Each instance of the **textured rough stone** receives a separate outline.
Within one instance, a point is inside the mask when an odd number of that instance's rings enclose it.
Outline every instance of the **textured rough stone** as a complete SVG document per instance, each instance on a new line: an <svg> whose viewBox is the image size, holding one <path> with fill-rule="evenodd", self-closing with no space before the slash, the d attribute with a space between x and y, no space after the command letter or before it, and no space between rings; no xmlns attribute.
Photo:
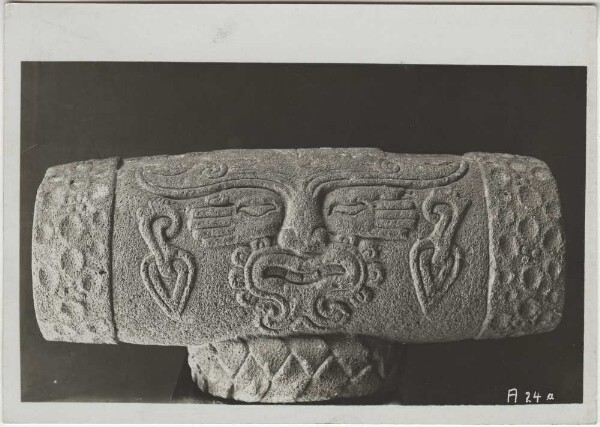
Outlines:
<svg viewBox="0 0 600 427"><path fill-rule="evenodd" d="M502 154L430 155L403 155L365 149L233 150L131 159L91 161L50 168L38 192L33 233L33 273L36 310L40 327L46 339L85 342L117 342L190 346L190 363L200 386L216 395L251 401L319 400L337 396L358 396L376 388L373 375L354 387L348 385L357 378L346 358L363 353L359 365L372 366L368 355L390 342L423 342L512 336L549 331L559 323L563 306L565 250L556 185L546 164L533 158ZM324 375L308 372L292 346L303 344ZM367 337L377 338L375 345L365 345ZM302 375L312 375L303 386Z"/></svg>
<svg viewBox="0 0 600 427"><path fill-rule="evenodd" d="M193 379L201 390L223 398L254 402L269 402L273 403L317 401L339 398L359 397L392 388L398 383L400 371L399 367L403 352L402 345L367 337L334 335L327 335L320 337L248 337L197 346L189 347L189 362Z"/></svg>
<svg viewBox="0 0 600 427"><path fill-rule="evenodd" d="M111 305L111 241L115 180L117 159L107 159L59 166L48 169L44 179L38 190L34 212L32 266L34 298L37 320L44 337L49 340L101 343L117 343Z"/></svg>

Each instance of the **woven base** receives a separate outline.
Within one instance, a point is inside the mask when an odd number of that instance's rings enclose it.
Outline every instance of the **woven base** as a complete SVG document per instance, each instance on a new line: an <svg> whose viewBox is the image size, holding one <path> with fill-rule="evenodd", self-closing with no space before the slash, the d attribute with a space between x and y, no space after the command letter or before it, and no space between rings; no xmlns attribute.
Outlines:
<svg viewBox="0 0 600 427"><path fill-rule="evenodd" d="M394 388L398 383L403 353L403 345L368 337L335 335L331 336L309 336L278 338L268 337L249 337L189 347L189 362L193 379L201 390L218 397L248 402L264 402L281 403L322 401L337 398L351 398L364 396Z"/></svg>

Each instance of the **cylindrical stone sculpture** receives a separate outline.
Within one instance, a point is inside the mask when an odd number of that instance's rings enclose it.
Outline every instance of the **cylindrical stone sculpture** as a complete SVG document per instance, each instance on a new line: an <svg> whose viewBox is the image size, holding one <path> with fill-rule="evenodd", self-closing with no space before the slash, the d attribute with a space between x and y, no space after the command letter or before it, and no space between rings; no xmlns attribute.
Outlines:
<svg viewBox="0 0 600 427"><path fill-rule="evenodd" d="M400 343L410 343L517 336L553 330L561 319L564 289L564 243L557 187L547 165L536 159L505 154L470 153L463 156L393 154L370 148L287 150L232 150L130 159L92 160L49 168L39 188L35 205L32 266L36 316L45 339L89 343L129 343L189 346L191 371L199 387L213 395L245 401L283 402L312 401L367 395L397 384Z"/></svg>

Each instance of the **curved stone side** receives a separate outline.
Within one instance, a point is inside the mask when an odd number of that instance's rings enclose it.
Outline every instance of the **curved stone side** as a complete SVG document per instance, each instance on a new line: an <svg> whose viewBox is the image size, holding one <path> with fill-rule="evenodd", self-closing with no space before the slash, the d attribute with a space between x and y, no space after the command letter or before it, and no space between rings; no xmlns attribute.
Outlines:
<svg viewBox="0 0 600 427"><path fill-rule="evenodd" d="M113 321L111 294L111 239L117 158L102 160L94 160L63 165L48 169L37 193L32 234L32 259L33 291L37 320L43 335L48 340L90 343L116 343L115 327Z"/></svg>
<svg viewBox="0 0 600 427"><path fill-rule="evenodd" d="M487 314L478 338L496 338L508 336L517 336L550 331L560 323L564 296L565 268L565 245L561 222L561 212L557 187L547 165L541 161L534 158L503 154L468 153L466 157L475 160L480 168L485 191L488 212L490 260Z"/></svg>
<svg viewBox="0 0 600 427"><path fill-rule="evenodd" d="M396 386L401 372L404 351L402 345L368 337L332 335L318 337L310 336L280 338L266 337L250 337L188 347L189 355L188 359L193 379L201 390L218 397L249 402L285 403L329 400L335 398L347 398L365 396Z"/></svg>

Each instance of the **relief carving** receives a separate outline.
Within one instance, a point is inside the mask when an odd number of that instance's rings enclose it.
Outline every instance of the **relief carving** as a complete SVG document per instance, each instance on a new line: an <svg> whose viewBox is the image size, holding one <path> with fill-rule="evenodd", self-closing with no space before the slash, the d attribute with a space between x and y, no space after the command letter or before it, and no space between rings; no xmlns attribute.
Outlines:
<svg viewBox="0 0 600 427"><path fill-rule="evenodd" d="M237 245L232 257L228 280L239 304L253 311L257 327L264 331L311 331L332 329L347 323L356 308L371 301L376 294L377 285L385 279L385 269L379 259L378 241L407 241L415 231L419 217L418 206L413 191L445 186L458 180L468 171L468 164L462 160L438 160L425 157L416 165L402 158L387 157L374 162L371 169L361 170L315 167L313 163L290 164L291 170L283 172L270 169L262 174L260 169L210 163L199 159L197 163L178 163L173 171L164 171L153 165L138 169L136 175L138 184L147 191L167 199L189 201L185 209L187 228L194 240L204 247ZM424 248L421 257L427 263L427 245L436 244L433 268L437 270L434 287L449 286L445 267L439 265L448 250L447 233L454 233L456 218L452 224L437 224L443 228L419 244ZM461 261L457 257L453 270L456 274ZM163 286L151 286L160 292Z"/></svg>
<svg viewBox="0 0 600 427"><path fill-rule="evenodd" d="M32 270L37 319L44 337L49 340L189 346L191 375L202 390L218 397L254 402L315 401L371 394L396 383L402 353L399 343L514 336L553 330L560 320L564 298L565 246L557 187L547 165L536 159L502 154L412 155L384 153L376 149L259 150L229 150L173 156L84 162L50 169L38 191L32 239Z"/></svg>
<svg viewBox="0 0 600 427"><path fill-rule="evenodd" d="M352 309L370 301L373 297L374 289L383 279L383 272L377 258L378 253L374 243L364 240L359 241L336 235L336 242L330 244L324 252L314 256L299 254L272 244L269 238L257 239L247 245L238 247L233 253L229 279L230 287L236 291L236 298L239 303L252 309L256 314L256 325L265 330L280 330L288 327L294 330L322 330L339 326L347 322L352 314Z"/></svg>
<svg viewBox="0 0 600 427"><path fill-rule="evenodd" d="M176 236L181 227L181 219L173 207L161 201L150 201L147 206L139 208L137 212L139 231L150 252L143 259L140 266L140 274L146 288L154 300L165 314L174 320L178 320L185 308L194 281L195 271L194 261L191 255L185 251L171 244L170 240Z"/></svg>
<svg viewBox="0 0 600 427"><path fill-rule="evenodd" d="M195 200L193 204L186 206L187 228L193 239L205 247L224 246L245 242L255 238L275 235L282 223L284 214L284 204L278 195L268 190L250 188L246 189L242 188L222 192Z"/></svg>
<svg viewBox="0 0 600 427"><path fill-rule="evenodd" d="M458 193L447 190L433 190L425 200L422 207L423 217L434 227L428 236L416 240L410 251L410 267L415 289L422 311L425 316L443 297L457 278L461 270L463 261L463 250L455 242L456 233L462 217L471 202L462 198Z"/></svg>

